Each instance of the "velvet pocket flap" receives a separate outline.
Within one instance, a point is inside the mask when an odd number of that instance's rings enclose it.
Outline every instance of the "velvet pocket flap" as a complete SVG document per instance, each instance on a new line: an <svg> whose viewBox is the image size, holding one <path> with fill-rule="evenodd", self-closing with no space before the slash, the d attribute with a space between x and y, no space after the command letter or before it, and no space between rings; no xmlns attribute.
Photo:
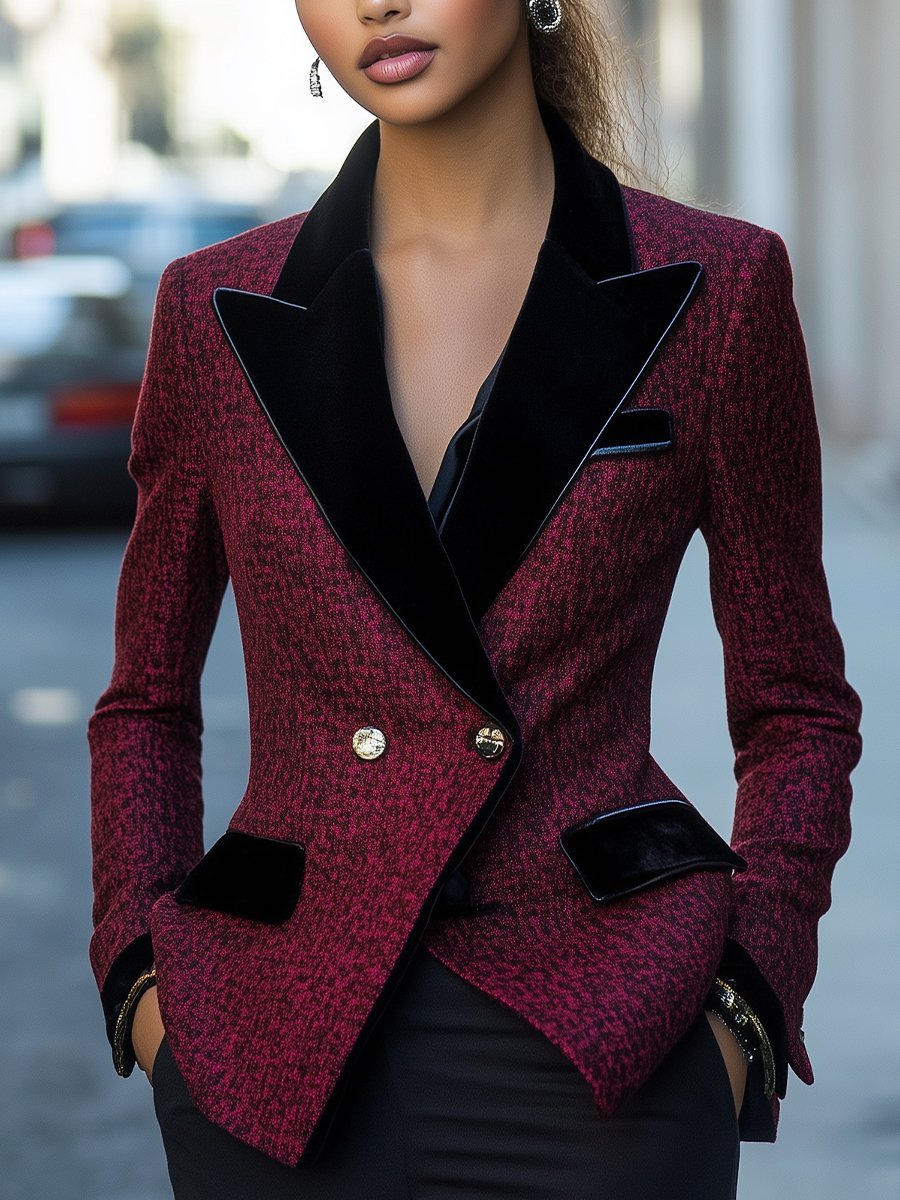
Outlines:
<svg viewBox="0 0 900 1200"><path fill-rule="evenodd" d="M672 415L668 410L658 408L622 409L611 420L595 444L590 454L591 459L609 455L658 452L673 447L674 435Z"/></svg>
<svg viewBox="0 0 900 1200"><path fill-rule="evenodd" d="M291 916L299 900L305 868L305 846L301 843L229 829L219 838L186 876L173 895L178 903L206 908L270 924L282 923Z"/></svg>
<svg viewBox="0 0 900 1200"><path fill-rule="evenodd" d="M715 869L744 870L748 865L691 804L682 799L665 799L622 808L589 817L563 830L559 835L560 844L594 900L601 902L611 901L695 869Z"/></svg>

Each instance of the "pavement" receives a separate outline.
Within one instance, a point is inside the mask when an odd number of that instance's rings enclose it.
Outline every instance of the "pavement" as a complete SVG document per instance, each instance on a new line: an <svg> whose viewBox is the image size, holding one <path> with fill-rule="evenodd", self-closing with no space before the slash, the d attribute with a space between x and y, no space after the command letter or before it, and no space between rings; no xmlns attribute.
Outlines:
<svg viewBox="0 0 900 1200"><path fill-rule="evenodd" d="M171 1194L149 1085L140 1070L124 1081L114 1073L86 951L90 934L89 767L85 723L111 671L114 592L127 530L60 531L0 534L0 979L0 1200L166 1200ZM810 1088L791 1075L776 1144L743 1144L739 1200L896 1200L900 1193L900 1026L893 1007L900 990L900 874L896 867L900 820L896 753L900 592L900 498L875 497L831 457L826 460L825 559L836 620L845 640L848 676L863 698L864 759L854 775L854 838L835 874L833 906L820 925L820 969L806 1008L805 1033L817 1080ZM696 537L684 561L659 654L653 701L653 751L667 772L727 838L735 787L722 695L721 650L710 612L704 543ZM237 620L229 587L203 678L205 795L207 844L223 830L243 791L248 766L246 697Z"/></svg>

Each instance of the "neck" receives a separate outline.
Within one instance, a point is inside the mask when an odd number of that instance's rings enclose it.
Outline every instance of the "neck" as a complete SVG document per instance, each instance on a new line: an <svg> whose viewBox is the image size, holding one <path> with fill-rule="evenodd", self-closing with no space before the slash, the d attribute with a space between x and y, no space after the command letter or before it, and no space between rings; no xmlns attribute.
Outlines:
<svg viewBox="0 0 900 1200"><path fill-rule="evenodd" d="M484 95L493 81L438 118L413 125L379 123L380 149L373 185L369 241L374 250L389 251L416 241L440 241L458 246L509 237L513 229L537 224L549 211L554 185L553 153L529 77L525 102L521 90L508 88L492 99Z"/></svg>

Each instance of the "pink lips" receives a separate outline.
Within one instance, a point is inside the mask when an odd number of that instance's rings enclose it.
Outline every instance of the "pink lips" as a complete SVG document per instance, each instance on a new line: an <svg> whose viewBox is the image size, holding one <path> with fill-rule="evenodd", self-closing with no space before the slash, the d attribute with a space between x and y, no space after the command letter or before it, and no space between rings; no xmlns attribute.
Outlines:
<svg viewBox="0 0 900 1200"><path fill-rule="evenodd" d="M431 61L435 53L434 49L428 50L413 50L385 59L377 60L362 70L371 79L386 83L399 82L412 78L420 73Z"/></svg>
<svg viewBox="0 0 900 1200"><path fill-rule="evenodd" d="M389 83L402 81L413 77L421 72L431 60L436 49L434 45L409 34L395 32L385 37L373 37L363 49L357 65L373 80Z"/></svg>

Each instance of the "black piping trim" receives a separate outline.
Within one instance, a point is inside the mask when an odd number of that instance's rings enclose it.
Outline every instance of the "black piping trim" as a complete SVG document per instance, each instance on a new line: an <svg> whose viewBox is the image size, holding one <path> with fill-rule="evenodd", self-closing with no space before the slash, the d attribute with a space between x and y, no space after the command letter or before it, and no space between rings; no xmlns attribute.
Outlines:
<svg viewBox="0 0 900 1200"><path fill-rule="evenodd" d="M589 458L594 459L610 456L623 456L628 454L655 453L671 448L673 443L670 439L664 441L636 443L632 444L622 444L600 447L591 451Z"/></svg>
<svg viewBox="0 0 900 1200"><path fill-rule="evenodd" d="M674 445L674 429L671 411L657 407L642 408L621 410L615 419L609 423L600 440L602 444L595 444L590 457L597 458L609 454L631 454L657 451L670 448Z"/></svg>

